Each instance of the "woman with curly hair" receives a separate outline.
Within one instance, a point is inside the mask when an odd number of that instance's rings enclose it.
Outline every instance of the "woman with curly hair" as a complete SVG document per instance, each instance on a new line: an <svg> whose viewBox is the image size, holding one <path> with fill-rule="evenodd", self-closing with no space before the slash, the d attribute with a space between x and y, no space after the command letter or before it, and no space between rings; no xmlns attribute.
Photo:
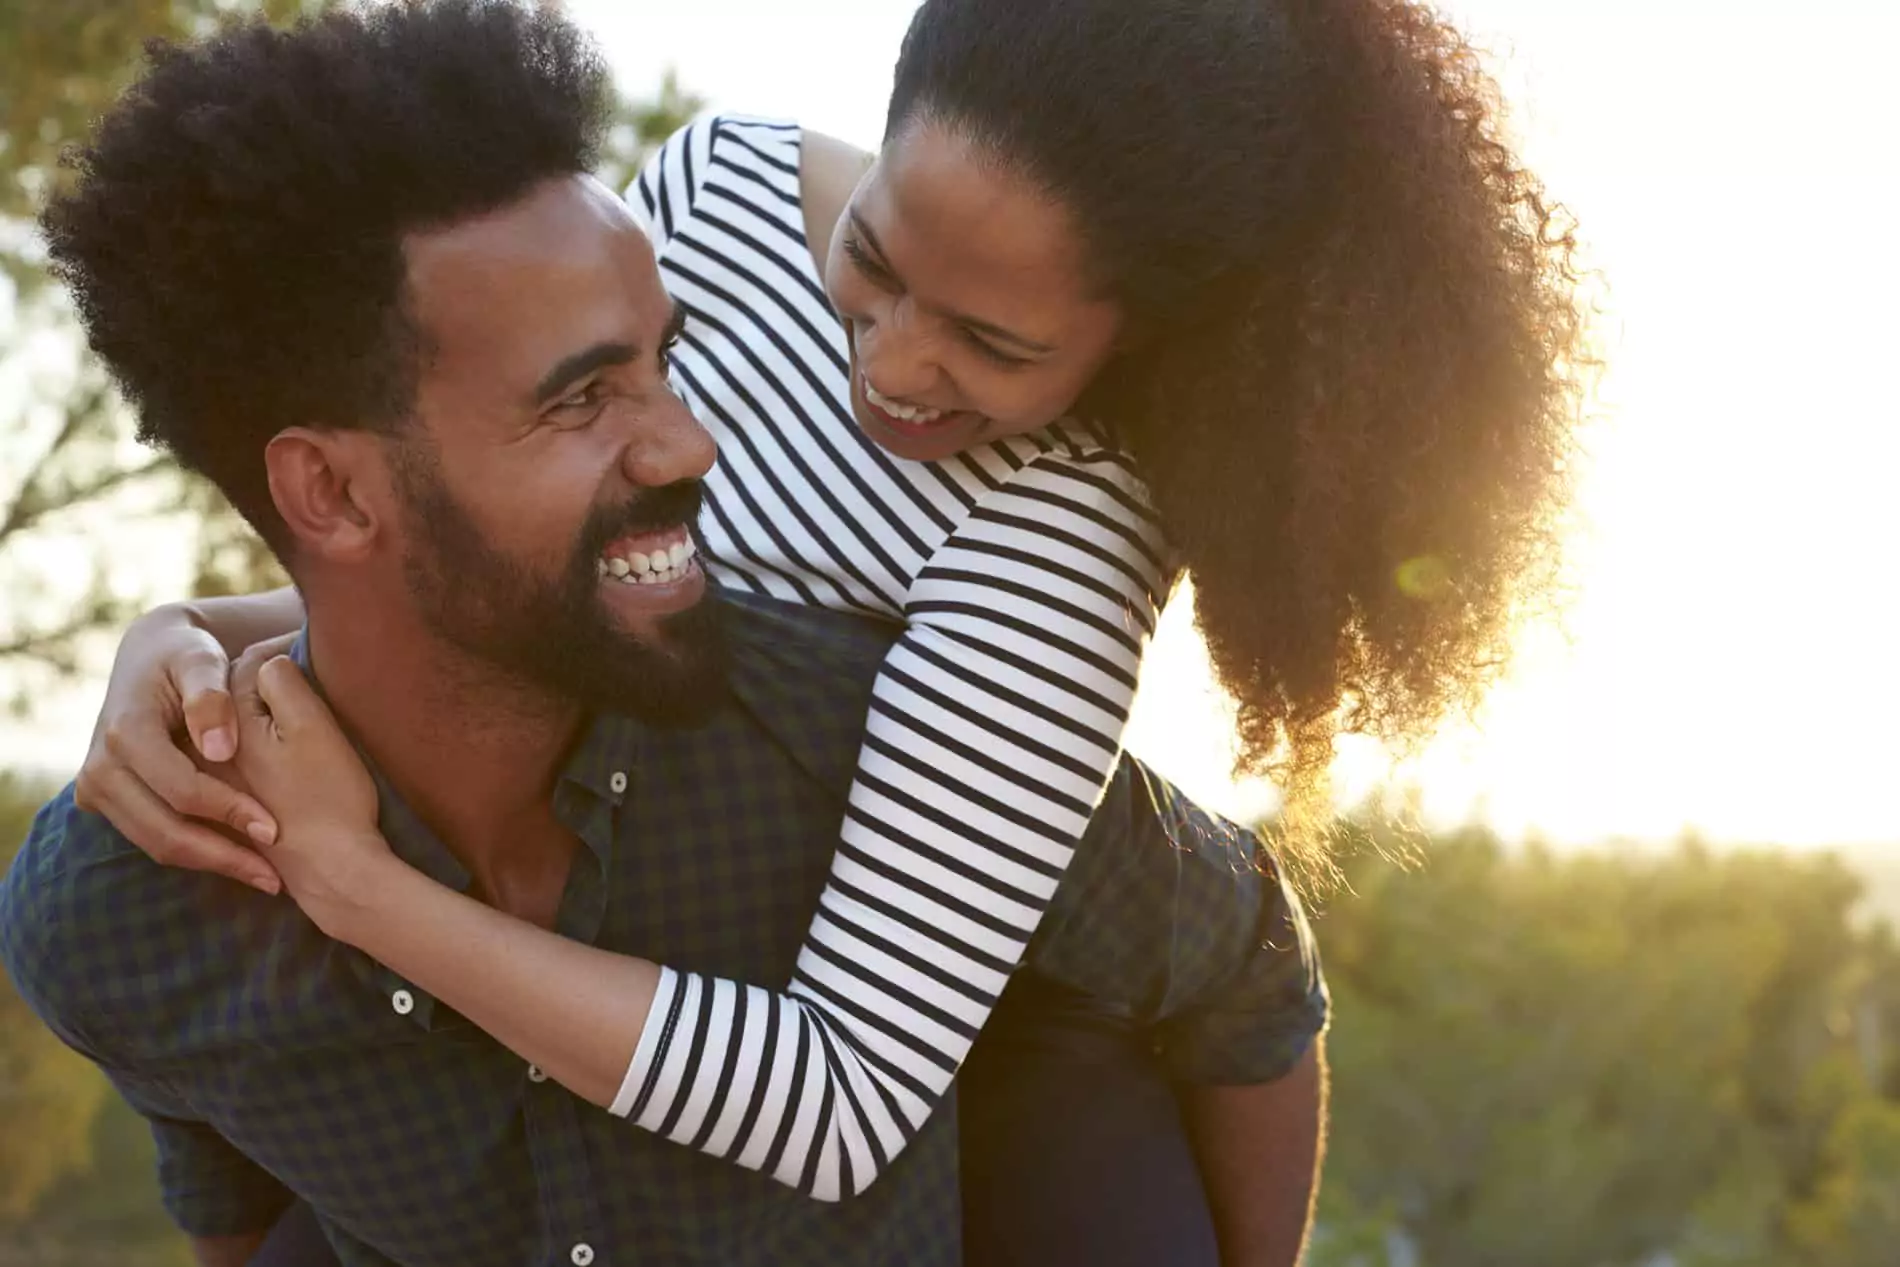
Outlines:
<svg viewBox="0 0 1900 1267"><path fill-rule="evenodd" d="M792 1121L807 1099L836 1107L790 1148L721 1148L817 1195L849 1195L891 1161L945 1093L1033 933L1114 762L1158 602L1185 576L1217 676L1237 702L1241 765L1277 776L1288 800L1278 849L1295 870L1325 870L1325 768L1343 731L1414 743L1479 693L1501 664L1514 614L1550 582L1577 394L1580 324L1571 237L1501 136L1496 89L1459 33L1410 0L924 0L902 45L882 148L873 159L786 123L728 115L699 120L663 146L627 195L689 320L674 354L675 385L719 439L721 460L707 483L700 556L720 584L904 623L880 681L836 862L791 990L781 995L662 968L648 981L642 1026L541 1064L594 1069L603 1104L682 1141L705 1140L718 1060L733 1042L780 1100L760 1122ZM128 635L80 795L157 857L272 883L260 860L185 820L295 827L189 767L168 736L182 722L208 760L229 759L237 728L223 684L227 652L299 622L294 595L161 610ZM805 1042L762 1047L709 1000L734 989L811 1031L828 1069L796 1089L772 1072ZM625 583L667 584L692 563L674 555L623 561ZM437 993L449 1003L493 979L471 954ZM578 418L609 394L583 383L571 401ZM360 947L411 976L397 949Z"/></svg>

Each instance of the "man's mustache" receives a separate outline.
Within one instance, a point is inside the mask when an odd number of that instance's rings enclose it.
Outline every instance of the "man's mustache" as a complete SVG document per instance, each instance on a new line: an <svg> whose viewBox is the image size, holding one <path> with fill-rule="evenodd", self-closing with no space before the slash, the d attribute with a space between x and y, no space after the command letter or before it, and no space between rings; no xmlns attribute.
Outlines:
<svg viewBox="0 0 1900 1267"><path fill-rule="evenodd" d="M590 559L615 540L685 525L690 529L696 524L703 501L703 486L700 480L686 480L644 491L625 504L612 508L598 508L591 514L583 535L583 556Z"/></svg>

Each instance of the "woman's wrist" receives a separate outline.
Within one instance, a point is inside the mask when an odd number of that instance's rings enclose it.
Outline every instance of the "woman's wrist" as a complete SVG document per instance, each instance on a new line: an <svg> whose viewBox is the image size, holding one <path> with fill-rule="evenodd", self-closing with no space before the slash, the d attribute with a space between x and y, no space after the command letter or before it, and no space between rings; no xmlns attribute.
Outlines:
<svg viewBox="0 0 1900 1267"><path fill-rule="evenodd" d="M402 914L404 881L419 874L391 853L385 840L373 829L365 829L369 839L324 841L315 845L338 861L326 869L321 878L290 886L292 895L306 914L328 937L368 951L378 929Z"/></svg>

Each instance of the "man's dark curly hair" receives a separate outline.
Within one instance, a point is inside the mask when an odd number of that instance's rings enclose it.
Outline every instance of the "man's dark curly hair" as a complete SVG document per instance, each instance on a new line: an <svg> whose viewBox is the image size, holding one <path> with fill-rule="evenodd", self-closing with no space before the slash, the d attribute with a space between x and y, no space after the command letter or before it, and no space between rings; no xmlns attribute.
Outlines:
<svg viewBox="0 0 1900 1267"><path fill-rule="evenodd" d="M1322 815L1324 772L1340 729L1414 742L1493 678L1522 602L1550 592L1579 401L1585 314L1569 223L1502 139L1499 94L1464 37L1416 0L923 0L900 55L886 136L925 120L957 131L1063 203L1082 227L1102 289L1124 305L1138 341L1091 389L1080 408L1112 425L1136 458L1196 593L1198 620L1219 677L1237 701L1243 767L1277 772L1294 805Z"/></svg>
<svg viewBox="0 0 1900 1267"><path fill-rule="evenodd" d="M604 64L585 37L552 11L503 0L434 1L332 13L283 30L249 22L187 46L152 44L146 71L69 161L77 176L41 216L54 271L70 288L92 344L138 412L140 439L169 448L184 464L209 476L281 555L289 543L268 491L262 453L270 437L287 426L395 430L410 411L423 346L405 311L404 235L492 211L546 179L591 170L611 111L612 91Z"/></svg>

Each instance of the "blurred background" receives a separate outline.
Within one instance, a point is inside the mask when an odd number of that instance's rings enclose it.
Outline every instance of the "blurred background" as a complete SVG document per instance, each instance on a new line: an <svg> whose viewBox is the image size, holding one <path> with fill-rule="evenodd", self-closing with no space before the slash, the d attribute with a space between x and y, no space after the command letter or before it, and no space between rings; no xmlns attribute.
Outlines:
<svg viewBox="0 0 1900 1267"><path fill-rule="evenodd" d="M1520 630L1517 665L1474 720L1402 760L1364 745L1342 745L1338 770L1349 884L1320 902L1317 924L1336 997L1334 1126L1313 1263L1325 1267L1886 1267L1900 1260L1900 871L1900 498L1900 410L1887 367L1900 340L1900 252L1885 220L1900 193L1900 80L1888 64L1900 35L1894 0L1449 0L1442 7L1480 40L1512 104L1517 139L1587 243L1606 373L1591 408L1565 619ZM0 0L0 864L23 835L34 806L77 767L122 623L154 601L275 584L271 561L215 495L133 441L129 419L83 351L63 296L45 279L30 220L60 151L124 85L147 37L186 35L230 12L314 10L311 0ZM873 148L911 0L568 0L616 65L625 98L609 179L701 107L785 117ZM184 1267L189 1257L158 1211L144 1127L0 985L0 1265ZM1241 816L1271 811L1271 789L1231 781L1222 702L1211 686L1181 599L1149 661L1130 745L1208 803Z"/></svg>

